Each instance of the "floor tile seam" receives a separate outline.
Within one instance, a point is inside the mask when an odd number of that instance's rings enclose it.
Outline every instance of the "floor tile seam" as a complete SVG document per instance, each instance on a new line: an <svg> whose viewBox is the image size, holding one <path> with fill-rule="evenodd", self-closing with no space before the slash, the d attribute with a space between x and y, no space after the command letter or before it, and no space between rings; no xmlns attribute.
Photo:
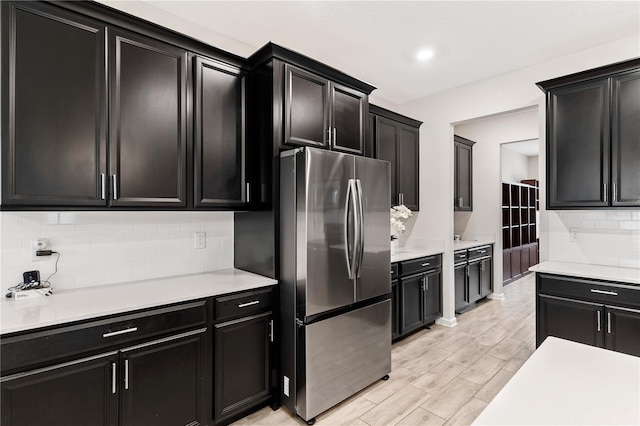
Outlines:
<svg viewBox="0 0 640 426"><path fill-rule="evenodd" d="M395 425L401 421L411 413L417 408L420 408L422 404L423 404L434 395L430 394L416 387L412 386L415 389L426 394L426 395L416 402L409 408L406 411L408 414L402 413L389 423L389 426Z"/></svg>

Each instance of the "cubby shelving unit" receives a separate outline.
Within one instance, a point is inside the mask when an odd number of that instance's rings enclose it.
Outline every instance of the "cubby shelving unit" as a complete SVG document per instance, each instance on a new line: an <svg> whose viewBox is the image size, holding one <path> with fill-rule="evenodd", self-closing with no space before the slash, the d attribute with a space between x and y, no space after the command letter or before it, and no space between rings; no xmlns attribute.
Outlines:
<svg viewBox="0 0 640 426"><path fill-rule="evenodd" d="M537 215L536 213L539 207L539 192L537 180L524 180L520 183L502 182L502 229L503 251L503 282L508 283L528 272L529 267L538 263Z"/></svg>

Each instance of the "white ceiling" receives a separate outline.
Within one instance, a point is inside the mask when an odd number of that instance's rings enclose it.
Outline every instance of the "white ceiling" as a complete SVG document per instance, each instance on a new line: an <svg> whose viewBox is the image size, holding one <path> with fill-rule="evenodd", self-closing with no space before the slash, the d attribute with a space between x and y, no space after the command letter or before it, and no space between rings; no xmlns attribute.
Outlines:
<svg viewBox="0 0 640 426"><path fill-rule="evenodd" d="M525 156L539 156L539 139L532 139L530 140L522 141L502 144L502 147L518 153Z"/></svg>
<svg viewBox="0 0 640 426"><path fill-rule="evenodd" d="M397 105L455 87L630 36L638 36L640 56L640 1L160 1L156 0L134 1L100 0L100 2L186 34L223 49L245 57L270 41L304 54L377 86L376 97ZM428 63L420 64L414 60L417 49L430 46L437 52Z"/></svg>

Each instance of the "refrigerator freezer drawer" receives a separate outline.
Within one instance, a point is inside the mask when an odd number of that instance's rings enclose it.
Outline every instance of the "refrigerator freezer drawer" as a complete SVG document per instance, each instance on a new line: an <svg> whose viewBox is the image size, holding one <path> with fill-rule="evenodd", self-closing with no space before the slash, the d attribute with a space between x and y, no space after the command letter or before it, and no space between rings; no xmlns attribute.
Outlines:
<svg viewBox="0 0 640 426"><path fill-rule="evenodd" d="M391 300L387 299L371 305L303 327L305 355L301 354L305 359L298 364L305 372L299 371L297 387L297 414L305 420L311 419L388 374L391 370Z"/></svg>

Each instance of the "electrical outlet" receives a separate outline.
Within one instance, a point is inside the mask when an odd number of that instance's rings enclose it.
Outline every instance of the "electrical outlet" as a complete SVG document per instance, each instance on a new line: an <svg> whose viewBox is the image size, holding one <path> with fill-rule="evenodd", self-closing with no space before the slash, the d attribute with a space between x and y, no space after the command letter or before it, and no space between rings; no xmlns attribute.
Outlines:
<svg viewBox="0 0 640 426"><path fill-rule="evenodd" d="M194 248L197 249L204 249L206 246L206 233L204 232L194 232Z"/></svg>
<svg viewBox="0 0 640 426"><path fill-rule="evenodd" d="M573 229L569 231L570 233L570 240L571 242L575 242L579 241L579 234L577 230Z"/></svg>
<svg viewBox="0 0 640 426"><path fill-rule="evenodd" d="M49 238L38 238L33 240L32 241L32 262L39 261L44 261L49 259L51 257L45 256L37 256L35 251L46 249L49 245Z"/></svg>

